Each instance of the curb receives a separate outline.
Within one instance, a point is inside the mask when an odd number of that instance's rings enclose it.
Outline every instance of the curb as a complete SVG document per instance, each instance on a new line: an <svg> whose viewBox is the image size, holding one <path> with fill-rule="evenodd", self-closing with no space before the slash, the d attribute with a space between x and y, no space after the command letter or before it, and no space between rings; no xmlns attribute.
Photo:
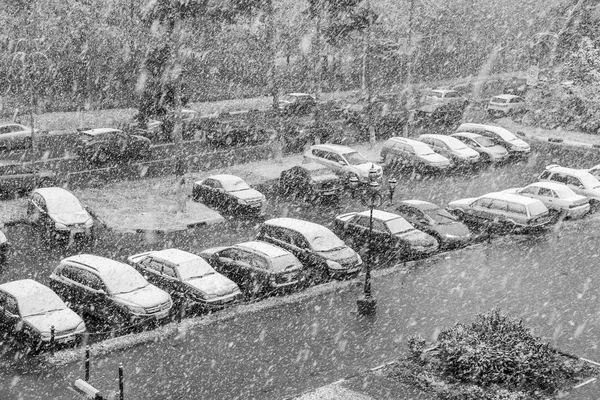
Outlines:
<svg viewBox="0 0 600 400"><path fill-rule="evenodd" d="M571 147L575 147L593 149L600 149L600 143L593 144L575 141L573 141L566 139L549 137L541 136L534 135L528 136L522 131L517 131L517 134L525 138L541 142L545 142L558 145L565 145Z"/></svg>

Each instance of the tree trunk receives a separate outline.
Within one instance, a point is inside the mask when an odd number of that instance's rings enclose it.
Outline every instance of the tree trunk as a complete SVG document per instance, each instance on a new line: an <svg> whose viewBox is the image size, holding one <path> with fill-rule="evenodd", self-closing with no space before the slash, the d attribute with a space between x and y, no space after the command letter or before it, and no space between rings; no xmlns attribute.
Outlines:
<svg viewBox="0 0 600 400"><path fill-rule="evenodd" d="M276 47L275 43L276 35L274 19L274 13L273 0L267 0L265 10L267 14L267 40L269 48L269 61L268 80L272 97L272 108L277 120L276 127L276 137L274 143L274 157L276 162L282 163L283 151L283 135L281 127L279 111L279 82L276 67Z"/></svg>
<svg viewBox="0 0 600 400"><path fill-rule="evenodd" d="M175 146L175 160L174 171L177 188L176 192L178 212L184 213L186 210L186 205L187 199L185 175L187 171L187 161L185 157L182 134L182 114L181 91L181 77L182 67L180 51L181 43L181 39L182 21L178 19L175 23L171 36L171 57L172 63L168 73L169 79L169 85L173 92L173 130L172 135Z"/></svg>

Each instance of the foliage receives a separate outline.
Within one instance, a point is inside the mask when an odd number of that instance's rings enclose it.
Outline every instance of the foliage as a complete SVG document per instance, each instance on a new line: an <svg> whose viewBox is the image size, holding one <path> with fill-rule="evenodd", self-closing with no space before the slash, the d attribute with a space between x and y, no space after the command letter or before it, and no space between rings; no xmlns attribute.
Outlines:
<svg viewBox="0 0 600 400"><path fill-rule="evenodd" d="M571 80L578 84L588 84L600 81L600 48L588 37L583 37L580 42L577 50L569 54L569 56L566 60L563 68L563 72L567 80Z"/></svg>

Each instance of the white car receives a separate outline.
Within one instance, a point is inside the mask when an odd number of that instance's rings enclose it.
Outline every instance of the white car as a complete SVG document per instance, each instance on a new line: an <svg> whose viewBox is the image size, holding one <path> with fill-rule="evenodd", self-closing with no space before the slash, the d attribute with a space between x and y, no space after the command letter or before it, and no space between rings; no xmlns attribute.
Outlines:
<svg viewBox="0 0 600 400"><path fill-rule="evenodd" d="M596 178L600 180L600 164L598 164L587 170L587 172L588 172L594 176Z"/></svg>
<svg viewBox="0 0 600 400"><path fill-rule="evenodd" d="M0 148L8 149L23 148L29 148L32 142L32 129L23 125L16 123L0 123ZM41 131L34 129L33 132L37 134Z"/></svg>
<svg viewBox="0 0 600 400"><path fill-rule="evenodd" d="M479 134L467 132L458 132L450 136L456 138L472 149L478 152L480 156L480 160L483 162L501 162L507 160L509 155L507 150L503 147L493 142L490 138L479 135Z"/></svg>
<svg viewBox="0 0 600 400"><path fill-rule="evenodd" d="M424 134L419 136L418 140L428 145L436 152L453 161L455 165L469 166L479 162L480 157L478 152L470 148L458 139L447 135L435 134Z"/></svg>
<svg viewBox="0 0 600 400"><path fill-rule="evenodd" d="M537 182L522 188L513 188L502 191L540 200L550 210L554 210L560 212L565 212L566 217L573 218L580 218L589 212L590 208L589 199L584 196L576 194L571 188L563 184L552 182Z"/></svg>
<svg viewBox="0 0 600 400"><path fill-rule="evenodd" d="M471 123L463 123L458 128L456 132L469 132L478 134L489 138L497 144L507 149L511 156L520 157L527 157L531 152L530 146L524 141L518 138L510 131L500 126Z"/></svg>
<svg viewBox="0 0 600 400"><path fill-rule="evenodd" d="M525 101L522 97L514 95L508 94L502 94L491 98L488 107L488 113L491 115L502 115L511 114L523 111L525 111Z"/></svg>
<svg viewBox="0 0 600 400"><path fill-rule="evenodd" d="M361 154L352 148L344 146L331 144L323 144L321 145L313 145L304 155L303 163L317 162L326 166L341 176L348 178L355 175L359 181L364 183L369 182L369 171L374 168L377 180L381 178L383 173L382 167L368 160Z"/></svg>
<svg viewBox="0 0 600 400"><path fill-rule="evenodd" d="M592 209L596 209L600 203L600 181L586 170L563 167L556 165L549 165L544 172L540 175L539 180L549 182L555 182L566 185L576 193L585 196L589 198Z"/></svg>
<svg viewBox="0 0 600 400"><path fill-rule="evenodd" d="M425 100L426 103L436 103L449 104L456 105L464 107L468 104L468 100L462 96L455 90L443 89L433 89L426 95Z"/></svg>

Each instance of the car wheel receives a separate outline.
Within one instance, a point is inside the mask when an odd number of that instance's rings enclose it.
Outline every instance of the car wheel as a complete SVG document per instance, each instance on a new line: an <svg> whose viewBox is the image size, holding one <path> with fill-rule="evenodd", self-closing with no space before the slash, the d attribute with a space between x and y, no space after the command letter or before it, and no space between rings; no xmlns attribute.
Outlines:
<svg viewBox="0 0 600 400"><path fill-rule="evenodd" d="M491 159L490 155L487 153L480 153L480 159L482 163L491 163L492 160Z"/></svg>
<svg viewBox="0 0 600 400"><path fill-rule="evenodd" d="M227 146L231 146L233 143L233 137L231 135L227 135L224 140L224 144Z"/></svg>
<svg viewBox="0 0 600 400"><path fill-rule="evenodd" d="M594 213L598 211L600 208L600 201L599 201L595 199L590 199L590 213Z"/></svg>

